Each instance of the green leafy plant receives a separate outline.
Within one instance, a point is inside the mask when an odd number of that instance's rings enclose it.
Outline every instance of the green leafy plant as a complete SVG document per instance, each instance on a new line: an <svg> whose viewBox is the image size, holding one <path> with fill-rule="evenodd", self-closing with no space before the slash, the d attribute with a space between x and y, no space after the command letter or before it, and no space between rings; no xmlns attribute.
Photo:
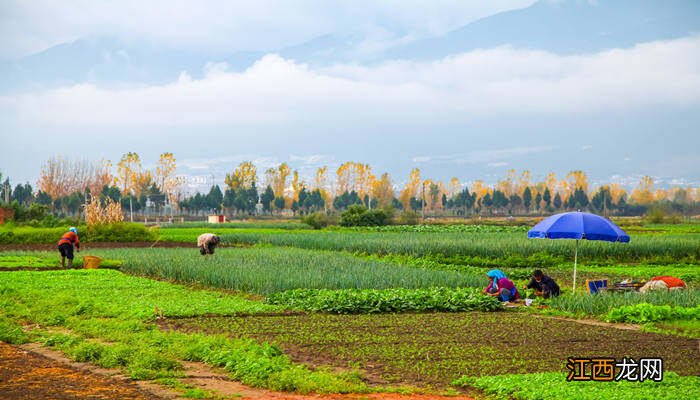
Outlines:
<svg viewBox="0 0 700 400"><path fill-rule="evenodd" d="M311 311L344 314L358 314L415 311L469 311L473 310L486 311L495 311L500 310L504 307L496 298L483 295L480 290L469 288L438 288L410 289L396 288L380 290L359 290L355 289L341 290L325 290L299 289L270 295L266 299L266 303L286 306L290 308Z"/></svg>
<svg viewBox="0 0 700 400"><path fill-rule="evenodd" d="M700 305L693 307L679 307L667 305L657 305L646 303L642 303L629 306L624 306L615 308L609 311L606 318L607 321L612 322L648 323L653 322L673 320L683 320L700 319Z"/></svg>

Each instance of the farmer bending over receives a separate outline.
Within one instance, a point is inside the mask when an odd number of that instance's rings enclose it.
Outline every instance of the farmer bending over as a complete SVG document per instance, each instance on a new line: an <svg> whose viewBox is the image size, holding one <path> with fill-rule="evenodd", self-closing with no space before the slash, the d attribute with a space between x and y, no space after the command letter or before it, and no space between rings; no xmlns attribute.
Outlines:
<svg viewBox="0 0 700 400"><path fill-rule="evenodd" d="M72 262L74 258L73 248L74 246L79 253L80 245L78 235L78 231L76 227L71 227L68 232L65 233L58 242L58 249L61 255L62 268L65 268L65 259L68 258L68 268L72 268L73 266Z"/></svg>
<svg viewBox="0 0 700 400"><path fill-rule="evenodd" d="M200 249L200 253L204 256L208 254L214 254L214 250L216 246L220 243L220 237L214 234L209 233L205 233L198 237L197 244Z"/></svg>
<svg viewBox="0 0 700 400"><path fill-rule="evenodd" d="M487 277L489 278L490 284L486 287L484 291L487 295L500 298L498 299L504 302L517 300L521 297L514 284L507 278L503 272L497 269L487 271Z"/></svg>
<svg viewBox="0 0 700 400"><path fill-rule="evenodd" d="M541 296L545 298L560 296L560 289L556 282L552 278L548 276L543 274L541 270L538 269L533 272L532 280L527 284L526 289L535 289L535 296Z"/></svg>
<svg viewBox="0 0 700 400"><path fill-rule="evenodd" d="M685 282L679 278L671 276L657 276L650 279L650 281L640 288L640 293L645 293L651 290L681 290L686 288L687 286Z"/></svg>

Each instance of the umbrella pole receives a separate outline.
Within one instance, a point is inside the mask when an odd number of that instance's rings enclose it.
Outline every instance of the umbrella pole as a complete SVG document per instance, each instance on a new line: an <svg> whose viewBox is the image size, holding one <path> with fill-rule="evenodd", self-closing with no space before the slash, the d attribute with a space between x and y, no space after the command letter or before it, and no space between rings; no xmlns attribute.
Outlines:
<svg viewBox="0 0 700 400"><path fill-rule="evenodd" d="M576 240L575 253L574 267L573 274L573 290L572 288L573 293L575 293L576 285L577 265L577 255L579 243L579 241L578 239Z"/></svg>

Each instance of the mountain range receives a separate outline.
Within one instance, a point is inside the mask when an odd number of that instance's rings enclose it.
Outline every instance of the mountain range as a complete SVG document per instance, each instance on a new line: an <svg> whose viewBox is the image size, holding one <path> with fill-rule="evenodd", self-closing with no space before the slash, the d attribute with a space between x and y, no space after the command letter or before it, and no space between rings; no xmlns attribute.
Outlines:
<svg viewBox="0 0 700 400"><path fill-rule="evenodd" d="M541 0L525 8L503 12L478 20L440 36L421 39L382 47L369 45L373 39L360 33L330 33L297 45L278 49L221 53L186 50L165 47L149 43L124 41L113 37L89 37L51 47L41 52L13 60L0 61L0 92L13 92L84 83L118 86L124 84L161 84L174 81L184 71L194 78L201 77L207 63L227 63L229 70L238 71L244 70L265 54L275 53L285 58L316 66L344 63L371 64L393 59L416 60L434 60L480 48L491 48L499 46L538 50L561 54L591 53L613 48L624 48L640 43L658 40L668 40L700 33L700 0L605 0L595 1L573 0Z"/></svg>

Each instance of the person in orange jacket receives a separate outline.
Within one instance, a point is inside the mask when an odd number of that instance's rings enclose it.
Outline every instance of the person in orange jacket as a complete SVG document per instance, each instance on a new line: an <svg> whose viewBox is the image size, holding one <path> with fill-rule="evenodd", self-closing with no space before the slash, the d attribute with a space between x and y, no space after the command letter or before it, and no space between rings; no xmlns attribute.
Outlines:
<svg viewBox="0 0 700 400"><path fill-rule="evenodd" d="M73 251L75 246L76 251L79 252L80 250L80 243L78 235L78 231L76 227L71 227L68 232L65 233L58 242L58 249L61 255L62 268L66 268L65 263L66 257L68 260L68 268L72 268L74 256Z"/></svg>
<svg viewBox="0 0 700 400"><path fill-rule="evenodd" d="M646 293L647 291L654 290L662 289L667 290L677 290L686 288L686 283L679 278L671 276L655 276L650 279L640 290L641 293Z"/></svg>

